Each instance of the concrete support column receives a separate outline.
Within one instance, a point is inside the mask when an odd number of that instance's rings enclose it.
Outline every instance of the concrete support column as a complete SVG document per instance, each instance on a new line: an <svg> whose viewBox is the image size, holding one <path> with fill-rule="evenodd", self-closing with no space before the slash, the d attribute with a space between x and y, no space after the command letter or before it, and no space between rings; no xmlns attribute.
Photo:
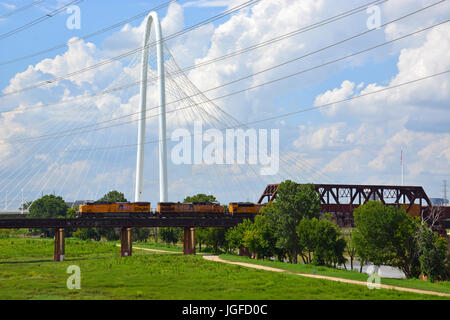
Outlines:
<svg viewBox="0 0 450 320"><path fill-rule="evenodd" d="M184 228L184 235L183 250L183 254L187 255L190 254L196 254L195 243L195 228L191 227L186 227L188 228Z"/></svg>
<svg viewBox="0 0 450 320"><path fill-rule="evenodd" d="M132 247L131 232L131 228L122 228L121 231L121 257L131 256L132 254Z"/></svg>
<svg viewBox="0 0 450 320"><path fill-rule="evenodd" d="M56 230L55 237L54 257L54 261L64 261L65 255L65 232L64 228L59 228Z"/></svg>

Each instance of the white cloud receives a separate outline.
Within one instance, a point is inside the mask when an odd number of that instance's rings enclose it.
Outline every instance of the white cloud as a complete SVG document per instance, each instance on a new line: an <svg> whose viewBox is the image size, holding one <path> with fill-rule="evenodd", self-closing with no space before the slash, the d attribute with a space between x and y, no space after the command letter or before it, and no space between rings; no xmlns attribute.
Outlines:
<svg viewBox="0 0 450 320"><path fill-rule="evenodd" d="M449 76L444 76L408 87L334 106L321 113L306 126L295 125L297 138L291 138L287 151L298 150L295 157L308 160L334 178L335 182L350 183L395 182L400 147L404 149L408 157L407 172L412 182L431 184L435 176L448 173L450 152L448 130ZM252 117L260 118L281 113L299 104L294 98L291 104L282 101L283 109L277 107L277 99L286 99L287 93L296 93L334 75L350 66L359 67L374 56L373 64L392 55L398 56L397 75L374 83L371 73L357 79L345 78L337 88L328 88L314 98L317 105L343 99L441 71L450 67L450 51L449 26L443 26L369 56L351 60L217 102L221 107L243 122ZM207 25L169 41L168 45L180 67L198 64L301 28L359 5L360 1L339 2L327 0L263 0L251 8L235 14L226 21ZM1 141L15 137L27 137L68 129L72 126L129 114L138 111L139 99L138 87L126 91L104 95L86 104L74 103L47 109L0 115L0 157L7 168L6 161L23 161L30 154L40 156L42 161L51 161L50 150L93 148L121 144L134 144L136 139L136 123L103 131L72 137L44 145L42 152L33 153L34 147L2 145ZM189 71L189 78L201 89L209 89L328 45L365 29L367 16L364 12L353 17L245 54ZM37 82L77 70L118 54L141 46L144 24L127 25L107 38L102 45L81 41L71 43L67 51L52 58L47 58L12 77L8 86L3 92L15 91ZM125 67L129 59L33 91L3 98L0 106L4 111L12 106L37 105L92 93L107 88L113 78L116 82L114 86L139 80L140 65ZM214 97L247 87L316 65L385 39L393 38L435 21L446 13L436 10L423 14L424 19L411 19L373 33L368 37L249 79L207 94ZM136 149L131 148L119 153L82 153L86 160L80 160L77 154L62 156L53 172L62 175L69 170L78 173L80 178L92 170L111 170L104 164L121 163L115 183L126 180L121 186L132 188ZM195 7L236 5L234 1L200 1L171 5L162 21L164 35L168 35L185 28L185 12ZM206 187L213 183L214 169L208 168L211 174L199 176L199 167L186 172L179 168L170 168L171 190L180 194L185 190L193 193L197 186ZM383 7L382 23L426 4L425 0L409 1L388 1ZM147 148L152 165L146 173L146 193L154 195L157 188L157 171L155 167L157 144L152 144ZM184 125L199 115L193 110L168 114L168 130ZM238 166L223 170L224 180L250 187L246 182L251 172L245 172ZM115 173L108 171L91 176L93 184L111 180ZM148 122L148 140L155 139L158 125L154 116ZM152 84L148 91L148 107L157 106L156 86ZM168 100L175 99L175 84L168 79ZM285 168L292 173L305 174L299 165ZM290 118L279 122L285 131L291 130ZM171 110L184 105L175 104L167 108ZM126 73L121 79L117 77L122 70ZM155 115L158 111L152 110L148 115ZM138 119L136 115L124 121ZM35 180L36 186L42 181Z"/></svg>
<svg viewBox="0 0 450 320"><path fill-rule="evenodd" d="M9 3L4 2L0 2L1 5L8 10L12 10L16 8L16 5Z"/></svg>

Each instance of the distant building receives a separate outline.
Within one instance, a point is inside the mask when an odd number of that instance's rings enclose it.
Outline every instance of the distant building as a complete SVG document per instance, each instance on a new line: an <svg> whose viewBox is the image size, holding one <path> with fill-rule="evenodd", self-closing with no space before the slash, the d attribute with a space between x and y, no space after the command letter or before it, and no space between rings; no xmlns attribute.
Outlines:
<svg viewBox="0 0 450 320"><path fill-rule="evenodd" d="M20 210L0 210L0 214L22 214L22 211ZM24 210L23 213L24 214L28 214L29 212L28 210Z"/></svg>
<svg viewBox="0 0 450 320"><path fill-rule="evenodd" d="M431 201L433 205L447 205L449 204L449 200L448 199L438 198L430 198L430 202Z"/></svg>
<svg viewBox="0 0 450 320"><path fill-rule="evenodd" d="M29 211L28 210L24 210L22 215L22 212L21 210L0 210L0 216L3 218L8 218L23 215L28 215L29 213Z"/></svg>

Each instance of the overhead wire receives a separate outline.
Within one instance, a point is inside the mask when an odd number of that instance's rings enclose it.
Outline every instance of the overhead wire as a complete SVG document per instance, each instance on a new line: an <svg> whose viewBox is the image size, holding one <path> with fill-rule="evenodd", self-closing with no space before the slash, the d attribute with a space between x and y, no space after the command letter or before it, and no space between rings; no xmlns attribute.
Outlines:
<svg viewBox="0 0 450 320"><path fill-rule="evenodd" d="M46 0L37 0L30 3L19 8L13 10L0 16L0 19L3 19L11 16L23 11L32 7L36 5L45 1Z"/></svg>
<svg viewBox="0 0 450 320"><path fill-rule="evenodd" d="M47 20L60 13L64 10L70 6L78 4L84 1L85 0L74 0L54 10L49 13L25 24L19 27L2 34L0 34L0 40L2 40L18 33L46 20Z"/></svg>
<svg viewBox="0 0 450 320"><path fill-rule="evenodd" d="M181 72L184 72L203 67L207 65L233 57L241 54L246 53L291 37L305 32L310 31L349 16L365 10L366 6L358 7L318 22L287 33L279 36L233 52L186 67L176 70L174 75ZM77 97L56 102L44 104L36 106L22 107L19 109L15 108L4 111L0 111L0 114L12 112L22 112L26 110L47 107L55 105L67 103L81 99L93 97L126 89L130 87L139 85L141 81L130 83L123 86L101 91L92 95ZM435 3L428 7L422 8L407 15L391 21L381 26L382 27L392 23L396 22L409 16L425 10L446 0L442 0L439 2ZM160 78L157 76L148 79L149 83L156 81ZM390 0L379 0L374 3L381 4ZM361 36L374 30L374 29L361 33L356 36ZM352 39L348 39L334 44L335 46ZM328 49L324 48L321 51Z"/></svg>
<svg viewBox="0 0 450 320"><path fill-rule="evenodd" d="M149 48L157 45L160 41L155 41L146 45L130 50L124 53L97 63L72 72L37 83L33 85L16 90L7 92L0 95L0 98L3 97L12 95L30 90L39 87L47 85L52 84L61 80L69 78L80 74L106 65L119 60L134 54L140 52L146 48ZM189 27L165 37L161 41L167 41L187 33L209 23L222 18L235 12L239 11L262 0L251 0L239 5L225 11L220 14L202 21Z"/></svg>
<svg viewBox="0 0 450 320"><path fill-rule="evenodd" d="M431 29L444 24L450 20L447 20L433 25L413 32L391 40L379 44L333 60L306 69L264 82L220 96L208 99L213 101L222 99L241 93L256 89L266 85L272 84L310 71L324 67L370 51L406 38ZM5 144L29 142L47 138L55 138L62 136L66 133L70 135L74 134L78 134L86 131L75 132L68 130L61 132L33 137L28 139L8 141L3 141L0 145ZM127 117L132 115L139 114L139 112L135 112L122 117L118 117L112 120L108 120L86 126L80 127L77 130L92 128L93 126L117 120L121 118ZM118 126L133 122L137 122L140 119L122 122L117 124L91 129L96 131ZM202 91L202 94L225 86L230 83L222 85ZM183 109L186 107L177 109L174 111L167 111L167 113L175 112ZM166 106L177 102L179 101L173 101L166 103ZM158 106L150 108L146 110L157 109L160 107ZM152 116L148 116L145 118L151 118L158 115L153 115ZM239 79L249 78L248 76ZM235 79L232 83L236 83ZM261 71L257 73L261 74ZM272 67L267 69L274 68Z"/></svg>

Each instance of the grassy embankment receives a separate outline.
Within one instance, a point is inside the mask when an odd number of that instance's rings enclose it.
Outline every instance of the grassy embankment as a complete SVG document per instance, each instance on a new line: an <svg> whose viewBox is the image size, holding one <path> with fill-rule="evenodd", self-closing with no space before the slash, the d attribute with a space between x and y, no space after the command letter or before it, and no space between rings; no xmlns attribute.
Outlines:
<svg viewBox="0 0 450 320"><path fill-rule="evenodd" d="M362 281L365 281L369 278L367 274L354 271L318 266L302 264L292 264L266 260L257 260L234 255L224 254L219 257L225 260L249 263L277 268L297 273L314 274L347 279ZM409 288L439 292L450 293L450 281L441 282L437 284L417 279L399 279L381 278L381 284L391 285Z"/></svg>
<svg viewBox="0 0 450 320"><path fill-rule="evenodd" d="M207 261L199 256L189 256L165 254L152 254L146 251L135 250L132 257L119 258L120 249L115 243L82 241L75 239L66 239L66 262L52 262L53 240L48 239L13 238L0 239L0 299L204 299L208 300L215 299L438 299L439 297L385 290L370 290L363 286L339 283L323 280L303 278L290 274L281 274ZM69 290L66 286L68 275L66 271L69 265L78 265L81 270L81 290Z"/></svg>
<svg viewBox="0 0 450 320"><path fill-rule="evenodd" d="M295 265L278 262L274 262L266 260L256 260L234 255L223 254L219 256L225 260L250 263L268 266L298 273L314 274L314 272L319 275L328 276L361 281L366 281L368 277L367 274L349 270L324 267L318 267L311 265L299 264ZM441 282L438 284L432 283L417 279L400 279L382 278L381 281L382 284L398 286L408 288L433 291L439 292L450 293L450 282ZM164 250L182 253L182 245L168 245L161 243L151 243L137 242L132 244L139 247ZM350 267L348 263L347 267Z"/></svg>

